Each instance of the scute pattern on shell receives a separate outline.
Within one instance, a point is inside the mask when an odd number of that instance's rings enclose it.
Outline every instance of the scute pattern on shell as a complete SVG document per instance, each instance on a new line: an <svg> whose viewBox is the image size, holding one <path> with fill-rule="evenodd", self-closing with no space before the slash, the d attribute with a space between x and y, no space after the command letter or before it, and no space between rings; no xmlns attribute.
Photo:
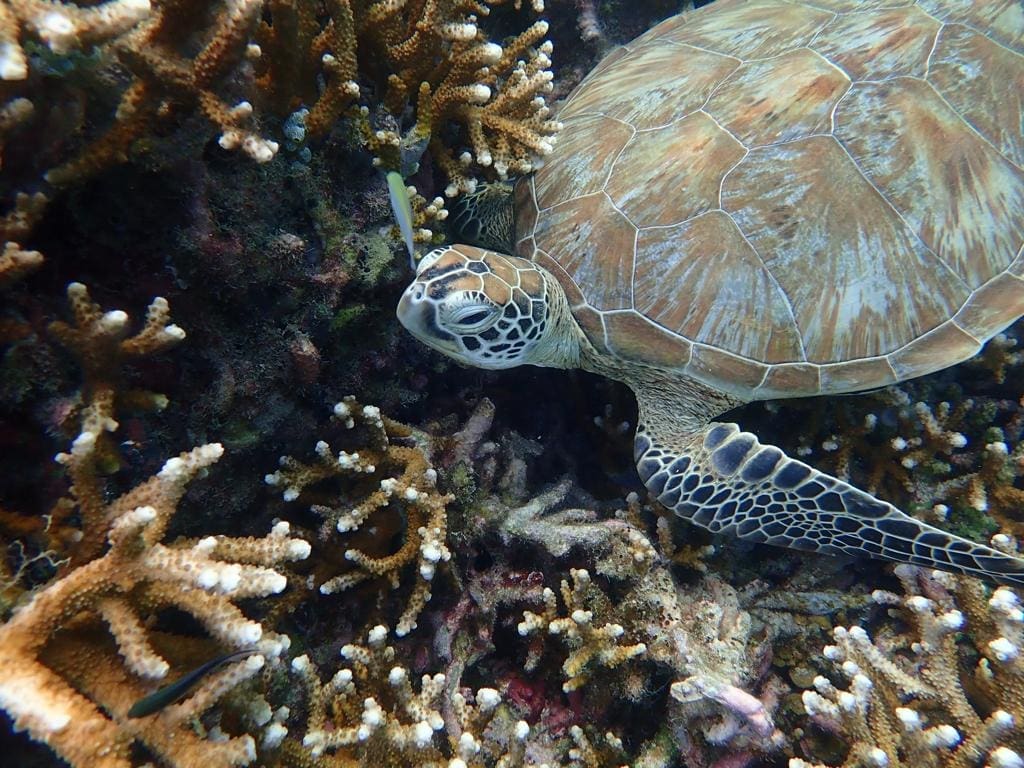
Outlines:
<svg viewBox="0 0 1024 768"><path fill-rule="evenodd" d="M1018 0L719 0L698 11L673 17L606 58L568 99L558 115L566 130L546 166L517 186L517 253L550 269L564 286L579 323L600 353L675 370L748 400L861 390L924 374L960 361L1024 312L1024 9Z"/></svg>

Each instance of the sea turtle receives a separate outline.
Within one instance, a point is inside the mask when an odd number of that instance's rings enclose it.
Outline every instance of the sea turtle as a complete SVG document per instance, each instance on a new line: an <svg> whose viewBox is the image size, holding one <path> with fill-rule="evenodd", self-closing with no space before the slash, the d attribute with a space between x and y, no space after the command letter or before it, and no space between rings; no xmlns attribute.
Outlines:
<svg viewBox="0 0 1024 768"><path fill-rule="evenodd" d="M606 57L569 96L557 115L565 127L544 166L515 185L514 256L464 244L436 249L423 258L397 309L400 320L415 337L457 360L491 370L526 364L592 370L628 384L640 404L634 458L650 493L676 514L713 531L797 549L904 561L1024 587L1024 560L940 531L837 478L822 473L715 416L753 400L853 392L888 385L950 366L977 353L985 341L1024 314L1024 9L1019 0L718 0L707 7L671 18Z"/></svg>

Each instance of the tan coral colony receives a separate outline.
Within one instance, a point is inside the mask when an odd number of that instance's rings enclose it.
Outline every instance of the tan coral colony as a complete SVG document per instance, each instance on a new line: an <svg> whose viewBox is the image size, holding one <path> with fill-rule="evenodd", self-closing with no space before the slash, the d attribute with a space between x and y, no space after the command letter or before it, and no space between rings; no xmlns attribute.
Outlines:
<svg viewBox="0 0 1024 768"><path fill-rule="evenodd" d="M397 309L402 323L423 342L467 364L497 369L526 364L591 370L627 383L636 393L641 413L634 448L639 472L651 493L680 516L714 531L791 548L915 563L1024 587L1024 559L929 527L887 503L790 457L716 416L753 400L845 393L889 385L959 363L1024 313L1024 6L1017 0L805 0L720 0L695 12L673 17L608 56L565 101L557 115L565 128L544 167L515 186L515 229L506 237L514 256L461 244L426 255Z"/></svg>

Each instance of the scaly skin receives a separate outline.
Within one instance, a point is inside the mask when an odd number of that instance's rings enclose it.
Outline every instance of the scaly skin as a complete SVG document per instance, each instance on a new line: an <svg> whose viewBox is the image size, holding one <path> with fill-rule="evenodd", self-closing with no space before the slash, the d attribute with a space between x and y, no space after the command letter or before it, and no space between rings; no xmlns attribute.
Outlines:
<svg viewBox="0 0 1024 768"><path fill-rule="evenodd" d="M654 496L679 516L712 531L799 550L887 559L969 575L1024 588L1024 560L939 530L910 517L889 504L785 455L779 448L760 444L756 437L732 424L713 423L712 418L743 401L679 374L602 355L592 346L573 317L565 292L553 276L529 261L463 245L431 251L419 264L417 276L402 297L397 317L417 339L461 362L483 368L502 369L524 364L561 368L582 368L622 381L634 389L640 405L640 421L635 440L635 456L641 478Z"/></svg>

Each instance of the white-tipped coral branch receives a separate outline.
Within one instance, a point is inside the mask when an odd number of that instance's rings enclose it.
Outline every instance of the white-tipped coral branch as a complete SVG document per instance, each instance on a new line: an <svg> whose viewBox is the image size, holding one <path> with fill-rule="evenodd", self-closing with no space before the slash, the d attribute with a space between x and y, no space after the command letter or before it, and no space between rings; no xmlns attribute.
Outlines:
<svg viewBox="0 0 1024 768"><path fill-rule="evenodd" d="M411 438L411 430L383 416L376 406L361 406L350 396L334 406L333 420L346 431L359 427L365 430L364 440L357 451L335 453L326 441L317 442L315 463L305 464L291 457L281 457L279 470L264 477L267 484L282 488L285 501L295 500L305 491L326 480L339 479L355 485L355 493L345 489L333 505L313 504L311 510L326 520L320 534L325 539L333 533L354 534L372 517L379 522L387 515L400 515L404 522L404 541L397 551L386 555L372 555L356 546L344 550L344 557L355 568L324 580L319 589L324 595L340 592L372 579L383 579L395 589L404 570L415 562L416 577L396 627L396 634L403 637L416 627L416 619L431 597L430 588L439 565L450 560L451 554L446 544L447 506L453 497L436 489L436 472L430 465L424 450L417 446L394 444L398 440Z"/></svg>
<svg viewBox="0 0 1024 768"><path fill-rule="evenodd" d="M844 765L886 768L964 768L1015 764L1024 746L1024 670L1020 652L1024 647L1024 617L1019 599L1011 589L1002 586L987 600L979 582L934 571L927 575L908 565L896 568L907 592L903 597L879 590L872 595L878 604L893 606L912 629L906 636L874 641L862 627L835 627L835 643L822 651L846 683L844 688L821 675L814 680L814 689L803 692L803 701L808 717L828 731L846 736L851 749ZM980 657L973 671L974 683L965 686L964 656L958 647L966 631ZM791 768L808 768L814 764L801 758L790 760Z"/></svg>
<svg viewBox="0 0 1024 768"><path fill-rule="evenodd" d="M263 539L212 538L164 544L160 541L188 483L224 454L220 444L208 444L168 460L156 475L105 507L109 549L101 556L73 570L38 593L0 628L0 703L21 730L46 743L74 767L129 768L131 743L136 738L171 765L185 765L202 750L204 766L234 766L248 763L255 755L253 741L249 735L217 742L201 738L188 725L191 718L214 704L226 691L255 674L267 659L277 658L288 645L288 639L267 632L234 604L240 598L276 594L285 588L287 579L272 566L309 555L308 543L289 537L287 524L279 524ZM171 669L158 649L146 620L165 608L176 608L194 616L220 644L237 649L254 648L258 653L232 665L203 681L184 701L126 728L127 710ZM78 461L90 461L90 449L81 449ZM75 443L95 446L94 440Z"/></svg>

